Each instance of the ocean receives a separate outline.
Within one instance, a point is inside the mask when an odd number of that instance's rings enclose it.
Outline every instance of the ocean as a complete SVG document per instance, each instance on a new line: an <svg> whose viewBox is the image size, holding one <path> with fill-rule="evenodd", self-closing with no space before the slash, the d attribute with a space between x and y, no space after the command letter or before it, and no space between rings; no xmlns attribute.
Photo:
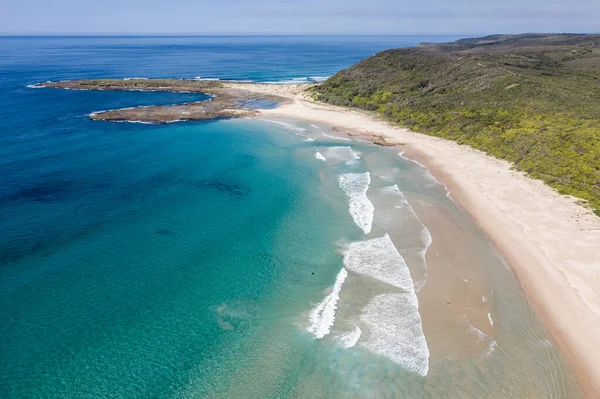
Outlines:
<svg viewBox="0 0 600 399"><path fill-rule="evenodd" d="M383 49L456 39L442 36L252 37L189 37L1 37L0 49L0 398L576 398L581 395L572 373L534 313L506 262L444 186L417 162L404 157L401 149L375 146L324 125L278 118L190 122L156 125L91 121L87 115L98 110L205 100L207 95L154 92L98 92L31 88L33 84L49 80L110 77L227 79L275 83L319 81Z"/></svg>

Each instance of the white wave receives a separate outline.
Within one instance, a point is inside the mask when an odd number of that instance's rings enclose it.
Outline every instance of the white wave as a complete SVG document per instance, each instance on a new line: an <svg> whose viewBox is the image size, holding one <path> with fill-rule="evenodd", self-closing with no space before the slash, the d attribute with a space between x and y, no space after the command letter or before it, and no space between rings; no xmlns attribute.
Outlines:
<svg viewBox="0 0 600 399"><path fill-rule="evenodd" d="M491 313L488 313L488 318L490 323L493 328L494 324L493 320L491 316Z"/></svg>
<svg viewBox="0 0 600 399"><path fill-rule="evenodd" d="M310 126L316 129L320 129L320 127L319 126L314 124L310 124Z"/></svg>
<svg viewBox="0 0 600 399"><path fill-rule="evenodd" d="M328 79L330 77L320 76L313 76L309 77L297 77L289 79L284 79L273 81L268 81L263 83L272 84L296 84L317 83L322 82Z"/></svg>
<svg viewBox="0 0 600 399"><path fill-rule="evenodd" d="M307 142L314 142L315 140L314 138L308 137L309 138L305 138L304 141Z"/></svg>
<svg viewBox="0 0 600 399"><path fill-rule="evenodd" d="M109 120L109 122L118 123L128 123L143 124L154 125L167 124L183 122L187 122L190 120L180 119L176 119L174 120L162 122L157 121L139 120L112 120L114 121Z"/></svg>
<svg viewBox="0 0 600 399"><path fill-rule="evenodd" d="M339 176L339 184L349 198L349 211L355 223L363 230L365 234L369 234L371 230L374 216L374 207L372 203L368 198L366 194L371 181L369 172L363 173L349 173Z"/></svg>
<svg viewBox="0 0 600 399"><path fill-rule="evenodd" d="M263 82L266 84L304 84L311 83L311 82L308 78L304 77L297 77L299 78L284 79L277 81L269 81Z"/></svg>
<svg viewBox="0 0 600 399"><path fill-rule="evenodd" d="M365 308L360 320L367 325L367 334L361 342L361 346L372 352L385 357L407 370L420 376L426 376L429 369L429 352L426 340L423 333L421 320L418 310L418 302L415 292L399 293L377 295Z"/></svg>
<svg viewBox="0 0 600 399"><path fill-rule="evenodd" d="M115 120L109 122L118 123L127 123L142 124L146 124L151 125L160 124L160 122L156 122L139 120ZM171 122L166 122L169 123Z"/></svg>
<svg viewBox="0 0 600 399"><path fill-rule="evenodd" d="M423 228L421 232L421 236L424 243L424 247L421 253L421 255L425 261L425 256L427 252L433 241L432 236L428 228L423 225Z"/></svg>
<svg viewBox="0 0 600 399"><path fill-rule="evenodd" d="M113 109L104 110L94 111L86 115L89 116L93 116L102 113L110 112L114 111L118 111L134 109L147 108L153 107L153 105L147 105L143 106L136 106L128 107Z"/></svg>
<svg viewBox="0 0 600 399"><path fill-rule="evenodd" d="M263 121L279 125L284 127L289 130L301 132L306 131L306 129L304 128L299 127L287 122L278 121L265 119L262 119Z"/></svg>
<svg viewBox="0 0 600 399"><path fill-rule="evenodd" d="M347 272L345 268L342 268L337 276L331 293L309 313L309 319L310 323L306 330L313 334L315 338L320 339L329 334L331 326L333 325L335 318L335 311L337 307L337 303L342 286L347 276Z"/></svg>
<svg viewBox="0 0 600 399"><path fill-rule="evenodd" d="M355 346L358 341L360 337L362 332L360 328L361 327L356 326L356 327L352 332L339 336L338 339L339 345L343 348L350 348Z"/></svg>
<svg viewBox="0 0 600 399"><path fill-rule="evenodd" d="M418 302L413 281L406 263L394 245L387 233L382 237L350 244L344 258L344 265L349 271L368 276L402 289L403 293L384 294L376 297L365 307L361 320L367 328L367 333L362 335L360 345L375 353L386 357L410 371L424 377L428 372L429 352L422 328L421 319L418 310Z"/></svg>
<svg viewBox="0 0 600 399"><path fill-rule="evenodd" d="M393 195L399 198L400 204L395 206L398 208L406 207L410 209L411 213L412 213L416 216L415 212L406 199L406 198L402 192L399 188L397 184L395 184L391 186L386 186L381 188L381 192L389 195Z"/></svg>
<svg viewBox="0 0 600 399"><path fill-rule="evenodd" d="M497 347L497 342L494 340L490 340L489 344L488 349L484 356L489 356Z"/></svg>
<svg viewBox="0 0 600 399"><path fill-rule="evenodd" d="M39 85L41 84L30 84L26 86L27 88L38 89L44 88L46 87Z"/></svg>
<svg viewBox="0 0 600 399"><path fill-rule="evenodd" d="M475 335L477 336L477 341L479 342L485 339L486 338L486 334L471 323L467 317L466 314L463 314L462 318L467 325L469 330Z"/></svg>
<svg viewBox="0 0 600 399"><path fill-rule="evenodd" d="M200 76L197 76L196 78L195 76L193 80L208 81L220 81L220 79L218 78L204 78Z"/></svg>
<svg viewBox="0 0 600 399"><path fill-rule="evenodd" d="M314 150L317 152L315 152L315 156L318 160L325 161L326 161L326 159L318 150Z"/></svg>
<svg viewBox="0 0 600 399"><path fill-rule="evenodd" d="M327 147L325 150L325 154L327 158L335 159L336 160L349 162L359 160L360 156L349 146L336 146L334 147Z"/></svg>
<svg viewBox="0 0 600 399"><path fill-rule="evenodd" d="M409 271L408 267L403 258L397 250L387 233L384 236L368 240L351 243L346 252L344 259L344 265L347 269L360 274L369 276L376 279L399 288L408 293L415 293L414 284Z"/></svg>
<svg viewBox="0 0 600 399"><path fill-rule="evenodd" d="M352 140L350 138L342 137L338 136L330 135L324 132L322 132L322 135L327 138L335 140L350 141Z"/></svg>
<svg viewBox="0 0 600 399"><path fill-rule="evenodd" d="M486 297L482 295L482 301L484 304L487 300L487 298Z"/></svg>
<svg viewBox="0 0 600 399"><path fill-rule="evenodd" d="M148 80L148 78L144 77L129 77L127 78L122 79L124 80Z"/></svg>

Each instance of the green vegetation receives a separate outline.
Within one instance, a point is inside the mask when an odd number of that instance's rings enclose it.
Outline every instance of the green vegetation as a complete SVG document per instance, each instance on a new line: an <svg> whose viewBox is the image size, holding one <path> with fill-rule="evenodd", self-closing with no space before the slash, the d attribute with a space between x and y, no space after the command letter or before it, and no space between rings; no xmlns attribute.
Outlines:
<svg viewBox="0 0 600 399"><path fill-rule="evenodd" d="M423 133L446 138L477 148L497 157L512 161L516 168L542 180L563 194L584 198L600 217L600 35L530 35L500 35L474 39L465 39L444 45L423 44L418 47L384 51L340 72L323 83L310 89L317 100L333 104L375 111L389 120Z"/></svg>

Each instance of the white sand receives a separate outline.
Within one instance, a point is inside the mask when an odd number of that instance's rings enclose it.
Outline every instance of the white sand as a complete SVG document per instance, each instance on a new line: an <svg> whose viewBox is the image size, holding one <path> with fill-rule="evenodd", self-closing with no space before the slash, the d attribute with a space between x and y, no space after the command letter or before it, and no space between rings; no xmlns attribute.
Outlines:
<svg viewBox="0 0 600 399"><path fill-rule="evenodd" d="M510 163L493 158L469 147L390 125L371 114L312 102L303 92L304 85L276 85L236 84L231 87L257 92L275 94L289 98L291 102L271 110L261 110L261 115L286 117L323 123L342 129L349 129L362 135L380 135L391 143L407 144L407 156L416 158L427 166L435 176L447 184L453 198L470 213L503 253L518 277L530 300L567 357L572 361L585 391L592 397L600 397L600 287L600 219L589 210L576 204L576 199L561 195L542 183L510 169Z"/></svg>

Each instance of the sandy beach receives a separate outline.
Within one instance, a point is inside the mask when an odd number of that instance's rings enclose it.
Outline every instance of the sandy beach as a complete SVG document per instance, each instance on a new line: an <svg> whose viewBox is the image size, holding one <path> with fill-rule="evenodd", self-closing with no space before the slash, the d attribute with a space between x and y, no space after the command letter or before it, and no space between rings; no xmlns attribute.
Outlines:
<svg viewBox="0 0 600 399"><path fill-rule="evenodd" d="M232 88L285 97L291 100L274 109L261 110L262 116L279 116L324 123L372 141L384 139L391 144L401 144L406 156L425 165L433 175L448 186L452 199L467 210L503 254L515 273L528 297L556 342L575 369L582 388L589 397L598 397L600 393L600 346L595 342L600 332L600 219L589 210L577 204L578 199L561 195L541 182L527 177L522 173L512 170L510 163L490 157L482 152L450 141L413 132L390 124L371 114L313 102L304 92L304 85L227 84Z"/></svg>

